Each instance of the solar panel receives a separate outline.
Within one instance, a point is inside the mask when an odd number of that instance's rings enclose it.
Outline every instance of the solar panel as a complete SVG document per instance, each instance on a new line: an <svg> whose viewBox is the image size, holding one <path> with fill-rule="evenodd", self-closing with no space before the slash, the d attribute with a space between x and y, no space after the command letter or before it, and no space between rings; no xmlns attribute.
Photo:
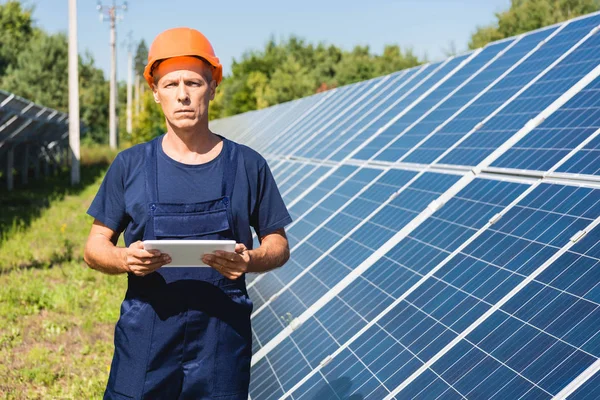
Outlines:
<svg viewBox="0 0 600 400"><path fill-rule="evenodd" d="M249 278L248 291L254 303L251 399L496 399L597 398L600 392L600 216L600 126L596 123L598 112L600 15L594 14L497 42L442 62L427 64L254 112L212 122L211 128L256 148L266 156L294 221L287 229L292 257L284 268Z"/></svg>
<svg viewBox="0 0 600 400"><path fill-rule="evenodd" d="M0 161L3 171L2 176L6 181L8 191L13 189L13 170L19 169L22 183L26 183L30 166L34 165L36 176L40 174L40 161L45 162L45 170L47 175L50 162L56 165L63 159L68 136L68 115L36 104L13 94L0 90Z"/></svg>

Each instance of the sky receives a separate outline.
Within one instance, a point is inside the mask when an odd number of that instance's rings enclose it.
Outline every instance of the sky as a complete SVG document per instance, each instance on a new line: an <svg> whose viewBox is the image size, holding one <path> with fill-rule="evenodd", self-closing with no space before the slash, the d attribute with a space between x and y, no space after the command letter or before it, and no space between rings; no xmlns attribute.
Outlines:
<svg viewBox="0 0 600 400"><path fill-rule="evenodd" d="M274 0L226 0L205 2L198 0L128 0L127 10L117 25L117 80L127 79L127 55L126 38L130 32L136 45L143 38L149 46L157 34L166 29L181 26L188 26L199 30L208 37L223 65L225 76L231 72L232 59L240 60L245 51L262 50L269 38L282 39L295 35L315 44L321 42L350 50L357 45L369 45L373 53L381 53L386 44L397 44L404 48L410 47L420 58L425 56L431 61L446 59L445 52L453 43L458 51L465 51L471 35L478 25L487 25L495 20L494 13L508 9L511 0L308 0L296 1ZM96 0L78 0L78 47L80 54L89 51L94 58L96 66L104 70L107 78L110 66L109 23L100 21ZM22 0L23 4L36 7L33 16L37 26L49 33L68 32L68 0ZM101 4L110 5L114 0L103 0ZM123 0L115 0L117 5L123 4Z"/></svg>

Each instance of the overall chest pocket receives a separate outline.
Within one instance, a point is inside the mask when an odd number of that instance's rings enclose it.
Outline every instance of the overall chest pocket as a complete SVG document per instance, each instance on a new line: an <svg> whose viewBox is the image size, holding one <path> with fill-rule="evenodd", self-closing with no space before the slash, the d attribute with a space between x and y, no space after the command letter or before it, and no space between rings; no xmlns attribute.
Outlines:
<svg viewBox="0 0 600 400"><path fill-rule="evenodd" d="M182 239L185 238L200 238L218 233L230 231L230 227L227 210L228 201L227 197L213 201L204 203L184 204L154 204L150 206L153 213L153 225L154 235L159 239L170 238Z"/></svg>
<svg viewBox="0 0 600 400"><path fill-rule="evenodd" d="M215 211L199 213L164 215L156 215L154 218L154 233L157 238L166 238L170 237L174 238L199 237L215 233L227 231L230 229L226 210Z"/></svg>

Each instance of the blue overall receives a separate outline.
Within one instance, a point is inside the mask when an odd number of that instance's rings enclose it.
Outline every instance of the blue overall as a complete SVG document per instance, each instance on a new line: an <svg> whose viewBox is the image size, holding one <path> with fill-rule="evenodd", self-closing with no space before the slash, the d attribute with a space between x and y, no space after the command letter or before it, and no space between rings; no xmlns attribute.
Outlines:
<svg viewBox="0 0 600 400"><path fill-rule="evenodd" d="M228 400L247 399L250 374L251 346L250 315L253 307L246 291L244 277L234 281L226 278L212 268L162 268L144 277L128 274L128 289L122 305L120 318L115 329L115 351L104 399L219 399ZM232 239L238 241L230 201L236 174L238 158L236 145L228 140L223 141L224 168L221 197L209 201L183 204L161 203L158 198L157 176L157 140L145 144L145 179L147 200L147 219L143 239Z"/></svg>

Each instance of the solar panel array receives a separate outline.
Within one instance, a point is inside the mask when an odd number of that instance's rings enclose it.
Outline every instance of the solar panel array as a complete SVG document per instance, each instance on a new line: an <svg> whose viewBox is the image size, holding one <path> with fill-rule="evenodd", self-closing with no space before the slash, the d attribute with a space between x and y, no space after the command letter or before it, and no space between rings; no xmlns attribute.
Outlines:
<svg viewBox="0 0 600 400"><path fill-rule="evenodd" d="M263 109L211 122L211 129L252 147L266 156L294 221L287 229L292 255L286 267L258 276L248 276L248 291L254 304L251 399L547 399L552 398L597 399L600 394L600 205L600 15L594 14L494 43L469 53Z"/></svg>
<svg viewBox="0 0 600 400"><path fill-rule="evenodd" d="M44 162L46 173L51 162L55 164L59 162L68 143L68 114L41 106L11 93L0 90L0 164L3 168L3 176L9 191L13 186L13 174L15 169L20 171L22 183L26 183L29 170L33 165L36 176L40 175L40 161Z"/></svg>

